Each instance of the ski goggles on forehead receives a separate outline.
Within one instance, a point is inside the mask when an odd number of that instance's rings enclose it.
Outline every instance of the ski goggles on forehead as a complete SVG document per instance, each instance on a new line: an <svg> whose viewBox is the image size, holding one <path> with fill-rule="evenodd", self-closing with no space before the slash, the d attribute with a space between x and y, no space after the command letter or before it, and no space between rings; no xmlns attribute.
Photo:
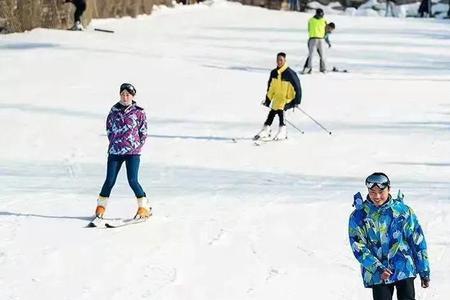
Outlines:
<svg viewBox="0 0 450 300"><path fill-rule="evenodd" d="M134 96L136 94L136 90L134 86L133 85L128 83L125 83L120 86L120 93L121 93L125 90L129 92L130 94Z"/></svg>
<svg viewBox="0 0 450 300"><path fill-rule="evenodd" d="M381 189L385 189L385 188L390 186L390 182L389 178L386 175L382 174L373 174L368 177L367 178L365 182L366 183L366 187L370 189L374 188L376 186Z"/></svg>

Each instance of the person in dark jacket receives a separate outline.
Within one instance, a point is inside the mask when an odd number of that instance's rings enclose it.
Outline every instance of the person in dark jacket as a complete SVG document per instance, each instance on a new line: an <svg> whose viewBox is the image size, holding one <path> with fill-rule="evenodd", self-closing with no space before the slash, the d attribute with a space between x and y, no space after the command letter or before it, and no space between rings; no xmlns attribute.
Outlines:
<svg viewBox="0 0 450 300"><path fill-rule="evenodd" d="M359 192L354 197L354 210L349 219L349 235L350 245L354 255L360 264L364 286L372 289L373 300L391 300L395 288L397 291L397 300L415 300L414 278L419 274L422 288L428 288L430 281L430 269L425 235L413 210L403 202L404 195L399 191L397 197L393 198L390 193L390 180L386 174L377 171L366 178L365 183L369 193L364 201Z"/></svg>
<svg viewBox="0 0 450 300"><path fill-rule="evenodd" d="M284 122L284 111L288 109L296 107L300 104L302 95L300 81L297 75L288 65L286 61L286 54L282 52L277 54L277 68L271 71L267 89L266 97L262 104L271 108L267 118L261 131L254 136L254 140L270 138L271 136L271 132L270 128L275 116L278 115L279 119L279 128L277 133L273 139L276 140L286 139L287 135L286 126Z"/></svg>
<svg viewBox="0 0 450 300"><path fill-rule="evenodd" d="M83 27L81 23L81 17L84 12L86 9L86 1L84 0L65 0L65 3L72 3L76 8L75 12L74 13L74 24L69 30L79 31L83 30Z"/></svg>

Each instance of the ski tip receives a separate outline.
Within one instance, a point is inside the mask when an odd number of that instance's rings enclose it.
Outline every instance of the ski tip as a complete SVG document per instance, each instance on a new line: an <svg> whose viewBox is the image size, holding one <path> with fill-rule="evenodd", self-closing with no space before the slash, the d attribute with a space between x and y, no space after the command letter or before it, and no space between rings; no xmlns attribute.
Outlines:
<svg viewBox="0 0 450 300"><path fill-rule="evenodd" d="M91 228L100 227L102 226L104 222L103 218L97 217L96 217L90 221L87 225L86 228Z"/></svg>

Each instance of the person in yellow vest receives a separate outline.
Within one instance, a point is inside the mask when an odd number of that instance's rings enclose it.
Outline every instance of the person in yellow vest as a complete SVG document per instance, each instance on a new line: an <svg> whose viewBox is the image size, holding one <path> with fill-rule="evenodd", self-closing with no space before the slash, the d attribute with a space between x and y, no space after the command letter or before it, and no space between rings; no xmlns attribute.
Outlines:
<svg viewBox="0 0 450 300"><path fill-rule="evenodd" d="M327 43L329 49L330 47L331 49L330 35L332 34L336 27L335 23L331 22L326 25L324 41ZM308 57L305 62L303 67L305 70L308 66L309 57ZM318 53L320 52L318 51L317 51Z"/></svg>
<svg viewBox="0 0 450 300"><path fill-rule="evenodd" d="M254 136L254 140L267 139L280 140L287 139L287 133L284 121L284 111L297 106L300 105L302 93L301 88L300 81L295 71L288 67L286 60L286 54L282 52L277 54L276 62L278 67L271 71L267 89L266 97L262 104L271 108L263 127L260 132ZM271 135L271 130L270 128L276 115L279 117L279 126L278 131L272 139Z"/></svg>
<svg viewBox="0 0 450 300"><path fill-rule="evenodd" d="M312 66L314 53L317 51L319 55L320 59L320 72L326 73L326 65L324 51L324 38L325 38L327 22L324 18L324 12L321 8L317 9L315 14L308 22L308 31L309 35L308 46L309 55L308 53L307 63L302 72L304 74L310 74L312 71Z"/></svg>

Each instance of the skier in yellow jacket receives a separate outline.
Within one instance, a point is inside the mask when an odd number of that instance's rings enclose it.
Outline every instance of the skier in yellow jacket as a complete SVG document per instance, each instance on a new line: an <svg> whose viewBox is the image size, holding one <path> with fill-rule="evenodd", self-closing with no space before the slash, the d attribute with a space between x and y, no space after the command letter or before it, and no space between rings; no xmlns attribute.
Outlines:
<svg viewBox="0 0 450 300"><path fill-rule="evenodd" d="M312 71L312 63L314 54L317 50L320 58L320 72L326 72L326 65L324 51L324 39L326 34L326 30L327 22L324 18L324 11L320 8L316 10L316 14L308 21L308 31L309 35L308 46L309 55L308 53L307 63L302 72L304 74L310 74Z"/></svg>
<svg viewBox="0 0 450 300"><path fill-rule="evenodd" d="M277 68L271 71L270 78L269 78L266 97L262 104L271 108L267 118L262 129L254 138L254 140L265 139L271 139L271 126L275 116L278 115L279 119L279 128L273 140L281 140L287 138L287 133L284 121L284 111L288 109L296 107L300 104L302 95L300 81L297 75L288 65L286 61L286 54L282 52L277 54L276 64L277 62Z"/></svg>

